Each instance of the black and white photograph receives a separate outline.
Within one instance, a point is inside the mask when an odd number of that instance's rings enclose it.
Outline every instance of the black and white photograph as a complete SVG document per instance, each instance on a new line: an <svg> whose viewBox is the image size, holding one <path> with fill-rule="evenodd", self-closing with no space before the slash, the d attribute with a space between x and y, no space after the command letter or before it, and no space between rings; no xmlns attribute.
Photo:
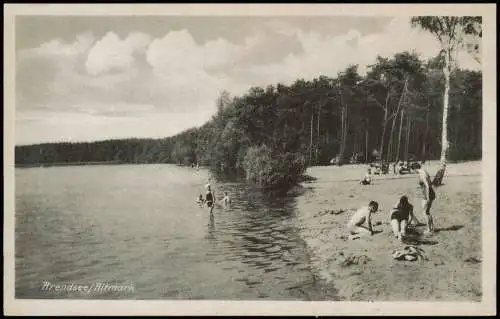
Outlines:
<svg viewBox="0 0 500 319"><path fill-rule="evenodd" d="M350 310L337 310L357 301L381 311L377 303L413 304L413 310L399 308L399 313L447 314L459 311L451 305L441 309L437 302L468 304L470 313L495 314L496 243L496 94L482 92L496 84L495 5L479 4L431 11L403 5L380 5L327 5L277 5L266 11L266 5L200 5L206 12L188 5L155 4L148 7L97 5L95 11L68 4L47 6L11 5L4 48L10 71L4 74L5 106L4 149L13 153L5 181L5 197L4 260L11 302L27 302L9 309L16 313L40 314L28 306L34 299L56 312L53 302L89 302L142 301L133 314L148 313L150 301L183 302L181 313L196 311L197 302L239 302L252 301L242 313L270 309L293 314L294 302L320 302L322 314L365 313L354 304ZM205 303L203 314L216 314ZM127 313L119 306L116 313Z"/></svg>

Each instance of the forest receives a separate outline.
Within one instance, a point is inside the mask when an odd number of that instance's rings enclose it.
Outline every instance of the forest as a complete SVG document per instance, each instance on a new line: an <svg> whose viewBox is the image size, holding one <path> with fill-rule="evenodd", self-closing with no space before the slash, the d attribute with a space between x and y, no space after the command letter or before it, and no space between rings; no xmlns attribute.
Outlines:
<svg viewBox="0 0 500 319"><path fill-rule="evenodd" d="M217 100L217 113L203 126L189 129L174 136L158 139L134 139L112 140L84 143L63 143L17 146L15 154L16 164L20 166L27 165L104 162L125 163L166 163L208 166L218 173L235 173L249 176L262 174L249 179L276 179L281 182L260 183L275 185L300 174L309 166L336 163L384 161L439 159L441 147L444 78L440 58L423 61L415 53L401 52L390 58L378 57L365 76L361 76L356 65L349 66L334 77L323 76L310 80L299 79L290 85L280 84L250 88L246 94L232 97L228 92L222 92ZM482 153L482 76L480 72L455 69L450 76L450 109L448 131L450 144L449 159L457 161L479 159Z"/></svg>
<svg viewBox="0 0 500 319"><path fill-rule="evenodd" d="M421 16L411 18L411 25L433 35L442 47L437 57L424 61L416 53L405 51L388 58L379 56L364 75L359 74L358 65L351 65L334 76L323 75L313 79L298 79L289 86L279 83L265 87L253 87L241 96L232 96L223 90L216 101L217 111L204 126L189 129L176 135L162 139L140 139L112 140L88 143L63 143L21 146L15 147L16 166L112 163L169 163L208 166L216 173L241 175L264 188L285 188L297 182L308 166L378 161L382 163L419 160L440 159L443 175L447 161L480 159L482 154L482 72L459 69L457 63L458 50L463 47L480 63L480 40L482 36L482 17Z"/></svg>

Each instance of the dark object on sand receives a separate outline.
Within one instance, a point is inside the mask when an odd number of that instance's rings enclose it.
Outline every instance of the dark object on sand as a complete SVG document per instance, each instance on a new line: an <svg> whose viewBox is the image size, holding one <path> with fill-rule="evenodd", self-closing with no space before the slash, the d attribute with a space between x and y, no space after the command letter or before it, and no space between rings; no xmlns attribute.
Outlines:
<svg viewBox="0 0 500 319"><path fill-rule="evenodd" d="M440 168L436 174L436 175L433 180L432 183L433 186L437 186L442 185L442 181L444 176L445 170L444 166L443 168Z"/></svg>
<svg viewBox="0 0 500 319"><path fill-rule="evenodd" d="M479 259L474 257L470 257L464 260L465 262L477 264L483 262Z"/></svg>
<svg viewBox="0 0 500 319"><path fill-rule="evenodd" d="M397 260L401 260L414 261L419 260L423 261L424 260L428 260L424 250L414 245L407 245L402 249L393 251L392 257Z"/></svg>

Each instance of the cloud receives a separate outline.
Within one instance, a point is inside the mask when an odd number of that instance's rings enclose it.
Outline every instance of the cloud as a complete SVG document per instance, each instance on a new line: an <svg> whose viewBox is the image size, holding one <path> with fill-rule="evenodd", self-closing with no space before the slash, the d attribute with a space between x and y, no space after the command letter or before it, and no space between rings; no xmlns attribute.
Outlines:
<svg viewBox="0 0 500 319"><path fill-rule="evenodd" d="M151 38L150 36L142 33L131 33L125 40L121 40L114 32L109 32L90 49L85 65L89 74L96 75L114 70L123 70L131 67L135 60L134 54L144 52L148 46Z"/></svg>
<svg viewBox="0 0 500 319"><path fill-rule="evenodd" d="M95 40L94 36L91 32L88 32L77 35L74 43L65 43L58 39L43 43L39 46L35 48L26 49L19 52L16 58L21 60L35 57L48 57L50 58L55 56L60 57L74 57L86 51L91 47Z"/></svg>
<svg viewBox="0 0 500 319"><path fill-rule="evenodd" d="M434 57L439 51L439 43L430 34L411 27L408 18L394 18L378 32L367 33L353 24L337 32L325 32L335 28L324 24L316 29L291 24L290 20L274 19L253 28L236 44L222 37L201 43L196 42L188 29L171 31L157 38L145 33L133 32L121 38L115 32L109 32L97 40L91 32L78 35L73 42L66 43L56 38L33 48L20 51L17 56L16 81L17 110L22 124L20 134L33 135L26 123L38 123L32 129L70 134L68 126L52 127L54 114L61 116L60 121L68 121L80 127L85 123L94 126L96 139L100 130L119 137L132 132L140 136L164 134L172 134L207 121L216 109L215 100L222 89L236 95L244 93L252 86L265 86L278 83L289 84L299 78L311 79L321 75L334 76L351 64L358 64L360 73L366 72L367 65L373 63L377 55L391 57L397 52L414 50L424 58ZM460 67L478 69L479 65L467 54L459 53ZM70 133L75 137L91 136L82 129ZM125 120L144 130L124 128ZM41 112L29 121L26 116L32 112ZM86 119L80 123L76 120L79 116ZM106 121L111 128L103 128ZM95 123L88 119L95 118Z"/></svg>

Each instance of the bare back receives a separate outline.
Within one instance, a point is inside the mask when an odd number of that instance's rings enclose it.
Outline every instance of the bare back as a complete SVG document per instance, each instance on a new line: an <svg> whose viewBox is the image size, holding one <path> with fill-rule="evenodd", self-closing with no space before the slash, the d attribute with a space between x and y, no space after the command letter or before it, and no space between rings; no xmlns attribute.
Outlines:
<svg viewBox="0 0 500 319"><path fill-rule="evenodd" d="M349 227L355 226L359 226L366 222L369 217L370 213L370 211L368 207L362 207L355 212L349 221L348 224Z"/></svg>

